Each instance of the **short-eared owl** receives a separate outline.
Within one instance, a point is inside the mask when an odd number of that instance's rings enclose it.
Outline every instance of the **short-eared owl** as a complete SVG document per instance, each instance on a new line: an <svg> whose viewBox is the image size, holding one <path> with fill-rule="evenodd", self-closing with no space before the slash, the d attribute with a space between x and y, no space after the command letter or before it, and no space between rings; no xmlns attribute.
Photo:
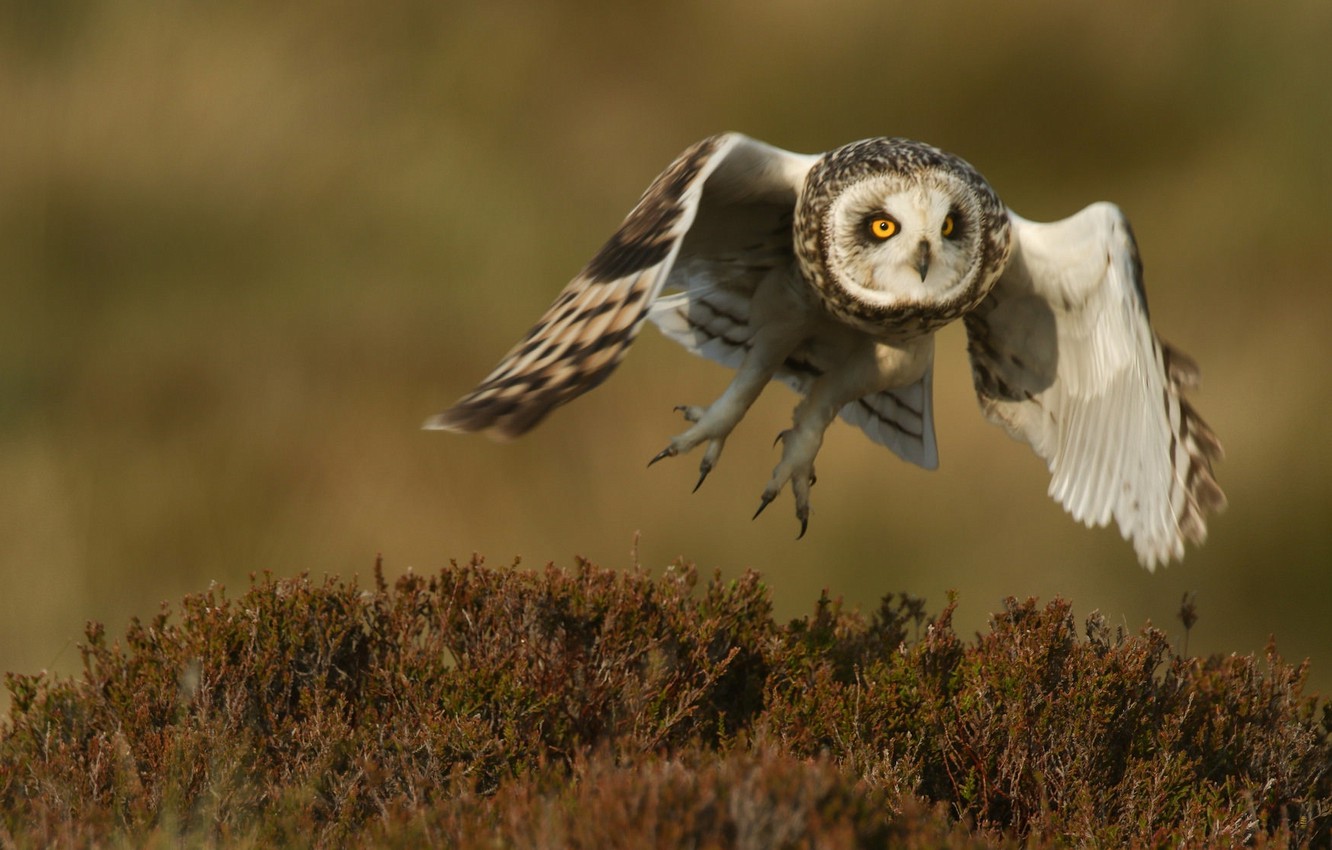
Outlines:
<svg viewBox="0 0 1332 850"><path fill-rule="evenodd" d="M781 433L782 456L761 496L760 511L790 482L802 535L807 523L814 462L827 428L838 415L902 458L930 470L937 466L931 396L934 331L957 319L965 321L976 391L984 414L1045 458L1053 478L1048 492L1077 520L1099 527L1114 518L1147 568L1183 555L1185 540L1203 541L1206 514L1225 506L1211 469L1222 448L1181 392L1197 384L1197 365L1157 339L1149 323L1139 257L1129 223L1115 206L1099 202L1060 222L1032 223L1010 212L979 173L961 159L920 142L877 137L820 155L797 155L734 133L710 137L688 148L651 184L625 221L484 381L425 427L513 438L536 426L550 411L603 382L619 363L646 318L690 351L736 369L734 379L712 405L678 407L689 424L651 462L703 446L699 485L716 464L729 434L773 377L800 393L791 427Z"/></svg>

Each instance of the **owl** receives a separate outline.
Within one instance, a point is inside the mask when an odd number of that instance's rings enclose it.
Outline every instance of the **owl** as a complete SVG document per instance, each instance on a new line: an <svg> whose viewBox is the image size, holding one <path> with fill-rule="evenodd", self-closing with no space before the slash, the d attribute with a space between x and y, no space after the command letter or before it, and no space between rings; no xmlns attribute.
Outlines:
<svg viewBox="0 0 1332 850"><path fill-rule="evenodd" d="M1116 206L1101 202L1052 224L1027 221L1006 208L984 178L963 159L921 142L897 138L864 139L821 155L798 155L733 132L704 139L688 148L655 179L621 225L481 384L424 427L513 439L536 426L548 413L608 379L647 320L686 349L736 370L728 386L711 404L678 406L687 424L648 464L702 448L697 490L717 463L727 439L765 387L776 378L800 395L789 428L781 432L782 455L760 497L758 515L789 484L802 537L807 529L815 460L829 426L838 416L906 461L933 470L938 462L932 407L934 333L955 320L965 324L975 389L984 415L1044 458L1052 476L1048 494L1088 527L1116 522L1146 568L1183 556L1185 541L1203 542L1207 516L1226 504L1211 467L1222 454L1218 440L1183 395L1199 382L1196 364L1157 338L1150 323L1139 255L1129 223Z"/></svg>

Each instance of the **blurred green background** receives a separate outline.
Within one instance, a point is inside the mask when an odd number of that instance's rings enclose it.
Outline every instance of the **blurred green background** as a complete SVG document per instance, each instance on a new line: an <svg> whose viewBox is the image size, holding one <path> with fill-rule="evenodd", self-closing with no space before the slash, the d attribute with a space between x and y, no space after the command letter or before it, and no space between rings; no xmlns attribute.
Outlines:
<svg viewBox="0 0 1332 850"><path fill-rule="evenodd" d="M1274 634L1284 655L1312 658L1314 685L1332 692L1332 439L1327 428L1332 196L1332 3L1162 4L887 2L451 2L5 0L0 6L0 671L75 670L83 621L95 617L114 630L216 580L239 592L251 571L368 576L379 552L389 572L430 571L479 551L493 563L570 563L576 554L613 568L639 561L656 571L680 555L726 575L761 569L783 618L808 612L822 587L864 608L891 590L926 595L933 611L957 588L963 630L981 629L1004 595L1071 598L1079 618L1094 609L1132 630L1150 620L1180 633L1174 614L1185 591L1196 591L1200 614L1190 651L1255 652ZM1228 449L1217 474L1231 501L1205 546L1155 575L1142 570L1115 530L1084 530L1047 499L1044 464L978 415L959 326L941 333L935 392L942 469L930 474L905 465L840 422L828 433L809 535L798 544L789 494L750 522L795 397L773 387L740 426L719 468L694 496L697 456L643 468L681 424L671 405L711 401L729 376L647 331L615 378L513 445L418 430L482 376L610 233L654 175L691 141L730 128L806 153L876 134L919 137L965 156L1024 217L1058 219L1099 198L1118 202L1136 225L1157 329L1204 366L1204 388L1193 397Z"/></svg>

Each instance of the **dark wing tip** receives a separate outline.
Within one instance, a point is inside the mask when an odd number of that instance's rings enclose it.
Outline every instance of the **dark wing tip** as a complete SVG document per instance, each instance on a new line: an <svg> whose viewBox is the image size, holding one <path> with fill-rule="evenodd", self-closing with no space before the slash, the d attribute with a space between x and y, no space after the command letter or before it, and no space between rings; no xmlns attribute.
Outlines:
<svg viewBox="0 0 1332 850"><path fill-rule="evenodd" d="M543 338L538 348L544 359L538 367L523 371L515 367L512 357L502 361L490 377L444 412L430 418L423 425L424 429L469 433L479 432L499 441L513 440L536 427L555 409L603 383L618 366L642 323L643 310L634 302L611 319L624 325L617 330L604 332L588 341ZM514 356L521 357L528 352L521 348Z"/></svg>
<svg viewBox="0 0 1332 850"><path fill-rule="evenodd" d="M1227 507L1227 499L1215 477L1212 463L1224 457L1223 448L1215 433L1184 396L1185 390L1197 388L1201 373L1195 361L1177 349L1161 343L1164 362L1171 391L1178 399L1180 410L1180 437L1188 455L1183 477L1187 495L1179 521L1179 526L1185 537L1195 543L1202 543L1206 536L1206 515L1219 513Z"/></svg>
<svg viewBox="0 0 1332 850"><path fill-rule="evenodd" d="M1163 340L1159 340L1161 347L1165 369L1168 380L1175 386L1191 390L1198 388L1201 384L1201 369L1193 358Z"/></svg>
<svg viewBox="0 0 1332 850"><path fill-rule="evenodd" d="M544 403L534 398L520 405L511 400L489 403L485 400L473 401L469 397L461 400L451 408L426 420L421 427L425 430L437 430L458 433L482 433L497 441L506 442L516 439L535 427L558 405L559 401Z"/></svg>

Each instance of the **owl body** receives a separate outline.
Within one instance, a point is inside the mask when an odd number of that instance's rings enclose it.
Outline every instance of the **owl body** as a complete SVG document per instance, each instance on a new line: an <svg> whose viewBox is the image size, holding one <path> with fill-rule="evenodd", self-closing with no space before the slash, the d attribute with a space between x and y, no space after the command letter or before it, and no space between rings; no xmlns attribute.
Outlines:
<svg viewBox="0 0 1332 850"><path fill-rule="evenodd" d="M1041 455L1053 473L1050 492L1078 521L1100 526L1114 519L1148 568L1183 554L1184 541L1204 539L1206 514L1225 506L1211 468L1220 444L1182 394L1197 382L1196 365L1158 340L1148 321L1140 262L1129 225L1117 208L1100 202L1059 223L1031 223L1008 210L984 178L964 160L929 145L905 139L871 138L816 156L793 154L734 133L707 138L686 150L652 183L624 222L489 376L427 427L516 438L560 406L608 378L647 319L690 351L736 369L735 378L712 404L677 406L689 424L650 463L704 446L698 485L711 473L730 434L768 383L780 380L801 395L789 428L781 433L782 457L760 496L759 513L789 484L803 535L807 526L814 461L828 427L839 416L906 461L931 469L938 464L931 405L934 332L952 321L964 320L976 389L983 414Z"/></svg>

